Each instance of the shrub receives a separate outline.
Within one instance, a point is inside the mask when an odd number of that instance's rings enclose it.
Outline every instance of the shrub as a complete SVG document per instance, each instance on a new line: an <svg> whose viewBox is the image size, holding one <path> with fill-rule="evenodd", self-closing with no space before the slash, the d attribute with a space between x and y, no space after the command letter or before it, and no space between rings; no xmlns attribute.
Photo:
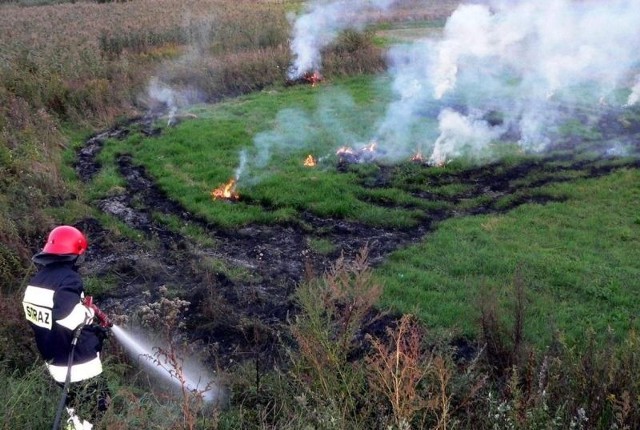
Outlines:
<svg viewBox="0 0 640 430"><path fill-rule="evenodd" d="M112 59L118 58L125 50L134 53L140 53L145 52L154 47L170 44L183 44L188 41L186 31L180 27L176 27L159 31L153 30L131 31L133 32L111 34L106 32L101 33L99 37L99 47L103 55Z"/></svg>
<svg viewBox="0 0 640 430"><path fill-rule="evenodd" d="M358 352L362 338L360 332L367 317L380 296L381 288L371 280L371 270L367 264L368 251L365 247L352 263L348 263L341 256L322 279L304 283L297 289L296 298L301 310L290 328L298 348L291 356L293 368L291 373L297 384L310 421L324 428L357 428L364 425L367 413L364 409L373 405L359 405L359 399L363 399L366 390L364 368L351 362L352 356Z"/></svg>
<svg viewBox="0 0 640 430"><path fill-rule="evenodd" d="M32 108L26 101L7 92L0 88L0 118L2 118L0 136L0 238L0 292L9 293L19 288L30 266L30 258L34 249L41 245L42 234L51 224L51 220L43 209L52 205L58 205L68 191L60 175L59 167L55 162L60 159L57 147L65 146L65 141L58 128L55 120L43 110Z"/></svg>
<svg viewBox="0 0 640 430"><path fill-rule="evenodd" d="M503 311L499 309L500 303L494 290L483 291L478 303L480 316L481 339L485 346L488 361L493 367L496 376L502 377L505 372L509 373L514 365L518 365L526 346L523 338L526 307L526 296L525 283L520 268L515 273L512 287L514 296L511 310L512 314L505 316Z"/></svg>
<svg viewBox="0 0 640 430"><path fill-rule="evenodd" d="M223 98L235 96L261 90L270 85L284 81L284 75L289 59L289 52L285 48L278 47L221 55L214 58L207 58L198 60L194 63L175 66L169 75L169 83L182 87L190 87L195 88L201 93L204 100L212 102L221 100Z"/></svg>
<svg viewBox="0 0 640 430"><path fill-rule="evenodd" d="M347 30L340 35L335 43L325 50L323 54L323 74L327 77L379 73L385 70L386 64L384 57L384 51L374 45L373 39L374 33L370 31L360 32L353 30Z"/></svg>
<svg viewBox="0 0 640 430"><path fill-rule="evenodd" d="M401 319L396 330L388 329L388 341L384 342L380 339L370 337L373 348L372 353L366 358L368 373L371 388L386 398L391 406L396 428L405 428L411 424L415 413L427 407L427 401L420 389L420 385L433 366L432 357L424 357L422 344L423 338L420 327L410 315L405 315ZM448 397L445 392L445 404L449 404Z"/></svg>

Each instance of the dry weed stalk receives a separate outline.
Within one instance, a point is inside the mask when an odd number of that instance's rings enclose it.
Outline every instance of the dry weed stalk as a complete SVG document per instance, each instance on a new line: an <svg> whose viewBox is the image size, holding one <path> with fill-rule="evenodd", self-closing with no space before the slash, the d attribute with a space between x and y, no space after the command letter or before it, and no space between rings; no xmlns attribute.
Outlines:
<svg viewBox="0 0 640 430"><path fill-rule="evenodd" d="M155 348L153 360L154 364L161 368L173 378L177 380L180 385L181 393L181 410L183 421L183 428L191 430L196 429L197 416L203 409L205 393L211 389L211 383L201 388L190 388L188 380L184 372L184 360L176 349L176 346L172 342L167 349L161 348Z"/></svg>
<svg viewBox="0 0 640 430"><path fill-rule="evenodd" d="M162 296L160 300L141 307L139 311L142 325L162 330L162 336L167 344L167 348L155 347L153 357L146 357L165 372L180 385L181 403L180 402L183 424L183 428L191 430L196 428L198 414L203 410L205 393L212 389L212 381L203 387L192 387L185 373L184 364L184 356L190 352L185 350L184 345L179 345L177 332L184 327L182 312L188 310L189 302L178 298L170 299L165 296L169 292L164 286L159 289Z"/></svg>
<svg viewBox="0 0 640 430"><path fill-rule="evenodd" d="M488 360L493 365L496 376L508 375L514 365L522 367L527 364L522 362L527 356L527 349L524 337L524 332L528 302L526 285L526 281L523 272L523 268L519 266L516 269L511 287L513 295L511 324L508 323L508 319L501 308L497 290L491 289L483 291L479 301L481 337L484 343Z"/></svg>
<svg viewBox="0 0 640 430"><path fill-rule="evenodd" d="M438 394L429 402L430 408L436 412L438 419L436 430L446 430L449 426L451 410L451 396L449 393L449 383L452 376L451 371L444 358L438 355L433 360L433 368L432 370L437 380Z"/></svg>
<svg viewBox="0 0 640 430"><path fill-rule="evenodd" d="M421 350L422 336L421 330L414 318L410 315L403 315L396 330L388 329L389 339L388 343L381 340L369 337L371 343L373 347L373 353L367 357L368 379L373 389L387 398L391 404L395 423L398 428L407 428L413 417L417 412L427 407L427 402L419 391L420 384L425 378L427 373L433 369L434 363L432 357L425 359ZM446 381L443 376L442 381Z"/></svg>
<svg viewBox="0 0 640 430"><path fill-rule="evenodd" d="M364 247L352 263L347 263L342 255L324 278L326 289L323 299L324 309L330 309L336 321L336 333L340 334L339 338L342 350L347 350L354 339L355 332L360 329L365 316L379 299L381 292L381 286L372 282L372 274L368 264L368 248Z"/></svg>
<svg viewBox="0 0 640 430"><path fill-rule="evenodd" d="M455 374L446 355L433 351L425 351L423 345L424 332L418 321L411 315L403 315L395 329L387 328L388 339L369 338L374 351L366 358L369 383L372 389L387 398L391 405L395 426L399 429L409 429L417 414L422 410L435 414L436 420L433 428L437 430L445 430L451 426L453 410L452 401L452 379ZM470 390L473 397L485 382L481 381L474 384ZM468 400L463 398L460 407Z"/></svg>

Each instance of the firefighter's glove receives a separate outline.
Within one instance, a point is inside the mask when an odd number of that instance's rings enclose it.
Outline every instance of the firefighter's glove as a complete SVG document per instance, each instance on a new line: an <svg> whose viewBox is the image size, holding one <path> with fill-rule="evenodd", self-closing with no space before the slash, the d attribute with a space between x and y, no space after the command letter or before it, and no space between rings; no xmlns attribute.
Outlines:
<svg viewBox="0 0 640 430"><path fill-rule="evenodd" d="M97 341L96 347L96 351L100 352L102 350L104 341L109 338L110 330L97 324L93 324L88 328L94 335L98 342Z"/></svg>
<svg viewBox="0 0 640 430"><path fill-rule="evenodd" d="M100 340L102 342L106 339L108 339L111 333L109 328L104 327L100 325L95 325L94 327L94 331L96 335Z"/></svg>

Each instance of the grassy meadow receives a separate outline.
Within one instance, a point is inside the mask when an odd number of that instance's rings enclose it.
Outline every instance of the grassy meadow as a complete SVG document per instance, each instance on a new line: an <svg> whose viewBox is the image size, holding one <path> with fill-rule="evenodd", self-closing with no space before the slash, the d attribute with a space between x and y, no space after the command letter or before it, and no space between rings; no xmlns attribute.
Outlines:
<svg viewBox="0 0 640 430"><path fill-rule="evenodd" d="M470 217L445 222L420 245L393 254L380 270L382 283L386 286L385 297L395 308L418 315L431 327L456 327L464 332L474 334L480 317L478 303L489 298L511 310L516 300L515 283L523 283L527 300L526 333L529 341L542 347L549 346L559 331L569 341L580 343L584 340L584 333L591 330L601 333L611 332L622 339L629 330L638 330L637 285L639 267L634 256L640 250L639 235L637 170L624 170L602 179L582 179L574 182L550 186L546 191L565 197L566 202L541 205L523 205L505 214Z"/></svg>
<svg viewBox="0 0 640 430"><path fill-rule="evenodd" d="M304 210L321 217L353 220L375 226L410 228L444 210L461 212L483 202L481 194L473 201L458 199L470 186L463 183L439 184L431 178L473 167L462 162L442 168L428 168L411 162L354 164L345 171L338 170L339 157L335 153L345 135L362 143L371 132L363 124L371 124L389 98L385 80L360 77L326 84L323 88L304 87L280 89L249 95L210 107L193 107L195 117L168 129L160 137L143 139L139 136L112 142L100 156L104 167L115 161L115 154L126 152L145 167L170 197L219 227L232 230L250 223L296 223ZM604 334L610 329L619 339L638 327L638 287L640 239L638 171L623 170L602 178L583 178L585 172L564 173L575 179L554 184L527 187L548 176L559 175L550 169L512 180L526 194L545 194L562 201L540 204L527 204L500 214L518 194L506 196L496 202L497 214L461 217L443 222L423 243L394 253L375 273L384 288L384 303L399 311L415 314L431 328L447 329L464 336L477 336L481 301L492 299L508 314L515 299L514 282L523 282L527 300L526 337L533 344L545 349L560 332L570 343L580 342L588 329ZM333 91L354 101L347 114L336 109L342 128L335 133L329 124L308 120L321 117L318 104ZM236 189L242 198L232 205L214 201L209 193L235 175L243 151L248 159ZM110 195L112 184L117 181L117 170L106 168L90 187L96 198ZM268 162L261 166L251 162L260 154L261 135L276 135L287 142L271 142ZM368 187L385 168L389 169L388 184L383 187ZM302 162L309 153L321 160L314 168L305 167ZM419 192L433 193L429 200L416 197ZM519 157L513 155L508 163L518 164Z"/></svg>
<svg viewBox="0 0 640 430"><path fill-rule="evenodd" d="M364 254L351 263L338 258L331 270L299 284L292 296L297 312L273 330L279 362L263 369L258 356L215 369L230 393L225 405L204 405L196 392L170 396L127 358L114 341L109 344L104 365L114 402L94 429L456 429L603 429L640 427L640 341L638 337L640 305L640 172L630 157L599 159L588 151L574 159L524 156L507 147L503 159L484 167L462 158L437 169L408 160L342 165L335 148L368 143L376 122L393 96L389 77L385 73L385 47L426 34L437 34L458 1L402 1L394 16L373 21L365 32L345 32L324 52L326 81L317 86L288 84L285 73L291 60L289 14L301 11L305 4L292 0L137 0L121 2L0 2L0 313L0 378L9 388L0 394L0 429L49 428L60 390L48 382L21 311L21 290L34 268L29 259L51 226L97 218L114 237L127 236L143 248L155 246L98 210L96 201L123 193L126 184L118 169L117 156L129 153L169 198L215 227L230 232L252 224L301 225L303 213L406 233L432 221L428 235L371 267ZM166 115L157 121L158 136L133 131L125 139L109 139L98 156L101 171L87 183L80 182L73 167L77 151L91 134L158 107L148 92L152 78L160 79L178 93L178 123L169 127ZM183 307L178 291L149 305L171 343L163 358L179 372L182 356L194 354L180 332ZM153 219L199 243L224 251L224 244L209 241L202 229L183 226L179 218L158 212ZM592 144L602 139L599 131L569 120L559 133ZM209 264L241 287L253 274L212 258L192 265ZM211 191L235 177L240 200L232 204L212 200ZM322 255L337 254L336 246L319 232L309 231L309 245ZM98 296L119 282L116 275L106 280L91 278L86 285ZM476 192L487 176L497 175L508 185L486 194ZM193 306L205 316L216 310L214 295ZM422 132L435 138L436 120L425 119ZM508 176L522 165L538 166L525 174ZM315 168L302 165L308 154L318 159ZM386 325L378 332L368 332L379 320Z"/></svg>

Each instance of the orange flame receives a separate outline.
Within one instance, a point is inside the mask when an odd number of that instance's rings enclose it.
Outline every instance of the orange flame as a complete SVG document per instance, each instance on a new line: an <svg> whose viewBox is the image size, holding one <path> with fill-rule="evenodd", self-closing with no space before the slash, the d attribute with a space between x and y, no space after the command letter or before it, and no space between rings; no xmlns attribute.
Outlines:
<svg viewBox="0 0 640 430"><path fill-rule="evenodd" d="M363 146L360 150L360 151L365 152L376 152L377 142L373 141L368 145Z"/></svg>
<svg viewBox="0 0 640 430"><path fill-rule="evenodd" d="M306 80L310 83L312 87L315 87L319 82L323 80L323 79L322 75L317 71L315 71L311 73L311 72L306 75L305 76L305 80Z"/></svg>
<svg viewBox="0 0 640 430"><path fill-rule="evenodd" d="M304 166L311 167L316 166L317 163L314 157L310 154L311 155L308 155L304 162Z"/></svg>
<svg viewBox="0 0 640 430"><path fill-rule="evenodd" d="M236 183L235 179L231 178L228 182L213 190L212 189L211 195L214 200L239 200L239 194L235 191Z"/></svg>
<svg viewBox="0 0 640 430"><path fill-rule="evenodd" d="M343 146L336 151L336 155L355 155L355 151L350 147L347 146Z"/></svg>
<svg viewBox="0 0 640 430"><path fill-rule="evenodd" d="M424 157L421 152L422 151L417 151L415 155L412 156L411 161L422 163L425 161Z"/></svg>

